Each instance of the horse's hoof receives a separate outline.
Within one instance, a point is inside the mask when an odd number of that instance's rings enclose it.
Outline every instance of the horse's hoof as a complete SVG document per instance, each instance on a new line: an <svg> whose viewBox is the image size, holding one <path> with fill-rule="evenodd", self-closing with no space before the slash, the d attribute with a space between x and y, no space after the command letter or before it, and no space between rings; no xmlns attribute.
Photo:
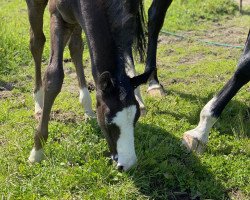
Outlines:
<svg viewBox="0 0 250 200"><path fill-rule="evenodd" d="M157 87L151 87L153 88L149 87L147 91L147 92L150 96L155 97L164 97L165 95L165 93L162 87L160 85Z"/></svg>
<svg viewBox="0 0 250 200"><path fill-rule="evenodd" d="M185 133L182 140L182 145L184 145L186 147L188 151L193 151L200 154L204 152L206 145L205 143L192 136L187 133Z"/></svg>
<svg viewBox="0 0 250 200"><path fill-rule="evenodd" d="M44 153L43 149L37 150L36 151L34 147L30 153L30 155L28 159L29 163L32 163L30 164L41 162L44 158Z"/></svg>
<svg viewBox="0 0 250 200"><path fill-rule="evenodd" d="M146 116L147 112L146 108L144 107L142 108L140 108L140 116L142 117Z"/></svg>

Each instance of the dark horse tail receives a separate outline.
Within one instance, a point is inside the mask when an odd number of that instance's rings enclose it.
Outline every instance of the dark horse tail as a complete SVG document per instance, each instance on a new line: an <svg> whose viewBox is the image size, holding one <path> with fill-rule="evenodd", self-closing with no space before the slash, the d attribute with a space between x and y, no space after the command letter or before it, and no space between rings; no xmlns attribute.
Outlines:
<svg viewBox="0 0 250 200"><path fill-rule="evenodd" d="M134 41L135 47L138 52L140 57L140 61L143 62L145 58L146 45L145 30L145 14L143 0L138 0L139 2L139 7L136 16L136 31Z"/></svg>

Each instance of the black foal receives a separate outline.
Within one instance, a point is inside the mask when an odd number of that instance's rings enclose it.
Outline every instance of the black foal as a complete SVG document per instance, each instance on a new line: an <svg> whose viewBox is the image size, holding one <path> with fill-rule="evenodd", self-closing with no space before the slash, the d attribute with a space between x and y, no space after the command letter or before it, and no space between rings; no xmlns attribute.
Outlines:
<svg viewBox="0 0 250 200"><path fill-rule="evenodd" d="M92 68L92 74L94 78L96 86L97 106L97 116L99 124L107 140L113 159L117 161L117 164L120 169L127 170L134 165L136 161L136 157L134 145L134 127L140 115L139 105L135 97L134 89L141 84L146 82L154 69L149 69L140 76L129 77L126 73L126 65L128 65L127 54L131 49L134 37L143 37L139 34L136 34L137 26L140 22L141 17L136 17L142 5L142 1L126 0L123 1L117 0L49 0L49 8L51 16L51 52L49 65L45 72L42 89L44 93L43 98L43 103L41 115L34 139L34 146L29 157L30 162L38 162L42 160L43 156L43 147L48 137L48 126L50 113L55 99L61 89L64 77L63 62L63 52L68 40L75 41L70 43L71 53L72 58L76 58L75 63L78 66L82 66L81 62L82 47L76 44L78 40L81 43L80 33L82 28L84 30L87 38L91 60ZM44 6L40 8L42 15L47 1L27 0L29 9L33 10L31 5L42 1ZM78 76L80 75L79 79L84 78L82 71ZM39 53L43 50L41 46ZM34 13L33 17L37 16Z"/></svg>
<svg viewBox="0 0 250 200"><path fill-rule="evenodd" d="M241 87L249 82L250 78L250 31L246 41L244 50L239 62L237 69L235 73L218 94L205 105L200 114L200 120L198 126L194 129L186 132L183 137L183 143L189 150L193 150L201 153L204 149L205 145L208 141L209 134L210 130L214 124L221 114L223 110L230 100L234 97Z"/></svg>

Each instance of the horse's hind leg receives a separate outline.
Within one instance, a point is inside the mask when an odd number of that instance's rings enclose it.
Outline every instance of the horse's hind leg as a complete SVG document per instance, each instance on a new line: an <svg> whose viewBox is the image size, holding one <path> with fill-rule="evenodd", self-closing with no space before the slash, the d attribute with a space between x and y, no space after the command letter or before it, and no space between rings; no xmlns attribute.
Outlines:
<svg viewBox="0 0 250 200"><path fill-rule="evenodd" d="M88 117L95 117L95 113L93 111L92 107L92 103L90 95L88 90L84 73L82 61L83 45L82 37L81 36L82 30L80 26L77 26L71 36L69 44L69 48L71 57L76 68L76 72L77 74L80 91L80 93L79 100L85 111L85 115Z"/></svg>
<svg viewBox="0 0 250 200"><path fill-rule="evenodd" d="M63 66L63 51L72 31L71 29L67 28L66 24L61 18L58 13L51 15L51 53L50 62L46 70L43 81L44 95L44 105L42 109L42 113L41 116L34 139L34 147L30 153L29 160L31 163L36 162L40 162L43 157L43 145L46 141L48 137L48 126L49 118L52 106L56 97L59 93L61 89L64 77Z"/></svg>
<svg viewBox="0 0 250 200"><path fill-rule="evenodd" d="M130 50L125 51L125 55L124 56L126 60L126 64L125 68L126 72L127 75L132 78L132 77L136 76L136 73L133 59L132 52L132 48L128 49ZM135 96L138 103L139 103L141 114L142 116L146 114L146 112L145 105L140 92L140 87L137 87L134 92L135 92Z"/></svg>
<svg viewBox="0 0 250 200"><path fill-rule="evenodd" d="M154 0L148 11L148 47L147 52L146 69L154 67L156 67L157 42L159 34L160 31L163 25L164 20L166 12L172 1L172 0L168 1L164 0ZM157 69L156 69L150 78L149 81L148 93L153 96L160 96L164 95L164 92L162 87L159 82L157 75Z"/></svg>
<svg viewBox="0 0 250 200"><path fill-rule="evenodd" d="M35 64L35 86L34 90L35 108L35 114L37 115L41 112L43 105L43 92L42 88L41 69L41 62L43 50L45 42L45 36L43 32L43 16L45 8L47 4L48 0L26 0L26 1L28 8L28 13L30 25L30 48Z"/></svg>
<svg viewBox="0 0 250 200"><path fill-rule="evenodd" d="M249 54L250 50L249 48L250 40L250 36L248 36L248 40L245 47L245 50L236 71L232 77L226 84L217 96L216 96L205 105L200 114L200 120L198 125L196 128L186 132L183 137L183 143L187 148L188 150L192 150L196 151L200 153L203 152L205 146L208 141L209 134L210 130L218 118L221 114L223 110L230 100L233 98L243 85L247 84L250 80L250 58Z"/></svg>

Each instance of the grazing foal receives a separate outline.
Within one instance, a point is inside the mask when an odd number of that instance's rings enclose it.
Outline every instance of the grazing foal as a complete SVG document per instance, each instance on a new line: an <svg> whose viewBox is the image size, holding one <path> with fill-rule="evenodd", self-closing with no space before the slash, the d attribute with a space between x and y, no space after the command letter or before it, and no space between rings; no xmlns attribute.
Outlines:
<svg viewBox="0 0 250 200"><path fill-rule="evenodd" d="M130 77L126 74L127 56L127 52L131 52L131 47L139 23L140 17L137 17L139 8L137 7L142 6L142 1L126 0L122 1L118 0L52 0L48 2L51 15L51 54L49 64L44 76L43 87L44 93L41 117L35 135L34 142L35 144L30 154L29 159L30 162L40 162L43 156L43 146L48 137L48 127L49 117L54 100L61 90L64 76L63 67L63 51L68 40L73 36L75 32L80 33L81 27L85 32L89 46L92 68L92 74L94 78L96 86L97 106L97 112L98 122L107 140L113 159L117 161L117 165L119 169L127 170L136 163L136 156L134 146L134 126L140 115L139 105L135 97L134 89L142 83L146 83L154 68L148 70L138 76ZM78 46L80 54L82 49ZM137 38L141 36L137 33ZM79 33L77 38L80 39Z"/></svg>
<svg viewBox="0 0 250 200"><path fill-rule="evenodd" d="M218 94L205 105L200 114L200 120L198 125L196 128L186 132L183 137L183 143L189 150L193 150L201 153L204 149L205 145L207 144L210 130L214 124L221 114L223 110L228 103L236 94L240 89L240 88L246 84L250 81L250 30L246 41L244 50L239 62L237 69L235 73Z"/></svg>

